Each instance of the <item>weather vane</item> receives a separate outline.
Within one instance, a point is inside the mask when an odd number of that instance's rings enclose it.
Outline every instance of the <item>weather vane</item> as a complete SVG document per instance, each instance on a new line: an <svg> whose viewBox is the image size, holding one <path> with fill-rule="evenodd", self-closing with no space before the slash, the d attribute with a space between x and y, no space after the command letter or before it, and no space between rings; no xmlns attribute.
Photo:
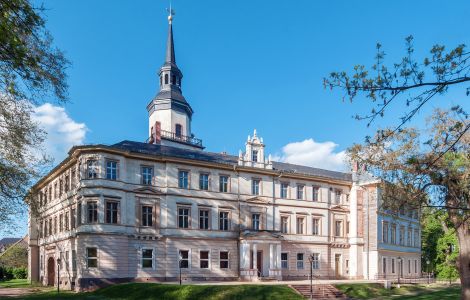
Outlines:
<svg viewBox="0 0 470 300"><path fill-rule="evenodd" d="M169 13L168 18L169 23L171 24L173 16L174 14L175 16L175 11L173 10L171 4L171 0L170 2L170 6L171 7L167 8L167 12Z"/></svg>

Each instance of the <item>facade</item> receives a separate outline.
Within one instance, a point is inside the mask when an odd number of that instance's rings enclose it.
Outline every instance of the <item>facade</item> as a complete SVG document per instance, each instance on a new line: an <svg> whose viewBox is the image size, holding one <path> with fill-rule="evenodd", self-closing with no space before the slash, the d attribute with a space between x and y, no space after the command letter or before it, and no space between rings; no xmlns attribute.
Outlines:
<svg viewBox="0 0 470 300"><path fill-rule="evenodd" d="M377 181L359 173L357 168L349 174L273 161L264 151L265 144L256 131L245 141L245 150L236 155L204 151L202 141L194 137L191 128L193 110L182 94L182 73L176 64L170 15L166 59L159 72L160 91L147 107L149 115L149 139L145 142L123 141L113 145L89 145L72 147L68 157L32 188L39 205L39 212L29 216L29 274L32 280L48 285L60 284L62 288L82 290L116 282L133 281L178 281L180 270L184 280L240 280L255 281L265 278L284 280L307 279L312 266L316 278L358 279L391 276L416 277L420 275L420 230L417 213L385 213L380 208L380 192Z"/></svg>

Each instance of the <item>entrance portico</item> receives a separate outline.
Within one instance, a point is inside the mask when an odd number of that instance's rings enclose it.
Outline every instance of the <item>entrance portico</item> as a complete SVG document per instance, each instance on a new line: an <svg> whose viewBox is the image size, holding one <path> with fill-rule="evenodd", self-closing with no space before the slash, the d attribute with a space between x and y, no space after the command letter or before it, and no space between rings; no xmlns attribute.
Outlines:
<svg viewBox="0 0 470 300"><path fill-rule="evenodd" d="M243 233L240 242L240 276L241 280L252 281L257 281L264 277L281 280L281 236L275 232L263 231L250 231Z"/></svg>

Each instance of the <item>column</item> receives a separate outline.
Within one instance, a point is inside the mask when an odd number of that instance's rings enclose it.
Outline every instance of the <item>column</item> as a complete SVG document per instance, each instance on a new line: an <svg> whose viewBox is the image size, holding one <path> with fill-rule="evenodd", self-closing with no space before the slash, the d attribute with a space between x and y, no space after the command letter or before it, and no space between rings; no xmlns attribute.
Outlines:
<svg viewBox="0 0 470 300"><path fill-rule="evenodd" d="M276 247L276 267L277 269L281 269L281 244L277 244Z"/></svg>
<svg viewBox="0 0 470 300"><path fill-rule="evenodd" d="M268 245L270 246L270 254L269 269L271 270L276 268L275 265L275 245L273 244Z"/></svg>
<svg viewBox="0 0 470 300"><path fill-rule="evenodd" d="M253 269L257 269L257 245L255 242L252 246L253 256Z"/></svg>

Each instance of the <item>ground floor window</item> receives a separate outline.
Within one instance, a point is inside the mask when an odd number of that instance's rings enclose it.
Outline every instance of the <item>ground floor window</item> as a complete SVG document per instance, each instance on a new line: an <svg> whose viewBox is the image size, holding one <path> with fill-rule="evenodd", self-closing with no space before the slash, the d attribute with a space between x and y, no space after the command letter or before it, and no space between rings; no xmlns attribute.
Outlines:
<svg viewBox="0 0 470 300"><path fill-rule="evenodd" d="M153 249L142 249L142 268L153 268Z"/></svg>
<svg viewBox="0 0 470 300"><path fill-rule="evenodd" d="M180 250L180 268L189 268L189 251L187 250Z"/></svg>
<svg viewBox="0 0 470 300"><path fill-rule="evenodd" d="M417 265L418 261L416 260L414 260L414 272L417 273Z"/></svg>
<svg viewBox="0 0 470 300"><path fill-rule="evenodd" d="M382 264L383 270L383 274L386 274L387 267L386 264L386 258L383 258L383 263Z"/></svg>
<svg viewBox="0 0 470 300"><path fill-rule="evenodd" d="M391 262L392 274L395 274L395 259L392 258Z"/></svg>
<svg viewBox="0 0 470 300"><path fill-rule="evenodd" d="M76 257L76 250L72 250L72 271L76 271L77 270Z"/></svg>
<svg viewBox="0 0 470 300"><path fill-rule="evenodd" d="M223 269L228 269L229 267L229 252L227 251L220 251L220 268Z"/></svg>
<svg viewBox="0 0 470 300"><path fill-rule="evenodd" d="M297 269L304 269L304 254L302 253L298 253L297 256Z"/></svg>
<svg viewBox="0 0 470 300"><path fill-rule="evenodd" d="M209 268L209 251L200 251L200 268L206 269Z"/></svg>
<svg viewBox="0 0 470 300"><path fill-rule="evenodd" d="M408 260L408 272L410 275L411 271L411 260Z"/></svg>
<svg viewBox="0 0 470 300"><path fill-rule="evenodd" d="M281 253L281 268L284 269L288 269L288 253Z"/></svg>
<svg viewBox="0 0 470 300"><path fill-rule="evenodd" d="M97 248L93 247L88 247L90 248L86 248L87 260L87 268L97 268L98 266Z"/></svg>

